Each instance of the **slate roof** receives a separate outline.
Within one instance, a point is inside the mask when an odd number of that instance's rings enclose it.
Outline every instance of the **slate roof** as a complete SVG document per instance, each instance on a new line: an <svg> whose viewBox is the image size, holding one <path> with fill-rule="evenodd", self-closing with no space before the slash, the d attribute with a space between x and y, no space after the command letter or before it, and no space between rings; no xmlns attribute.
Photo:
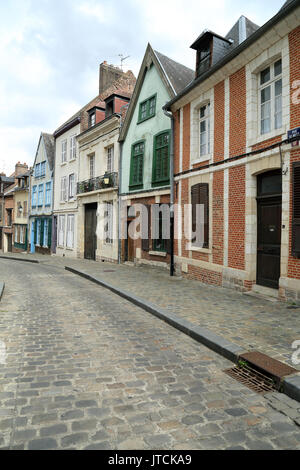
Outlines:
<svg viewBox="0 0 300 470"><path fill-rule="evenodd" d="M176 94L177 94L187 86L195 77L195 72L191 69L173 60L168 57L157 51L154 51L156 55Z"/></svg>
<svg viewBox="0 0 300 470"><path fill-rule="evenodd" d="M42 133L46 150L49 166L51 171L53 171L54 165L55 154L54 137L52 134Z"/></svg>
<svg viewBox="0 0 300 470"><path fill-rule="evenodd" d="M245 39L252 35L255 31L256 31L261 27L254 23L246 17L242 16L234 25L226 36L225 39L232 39L233 41L231 48L236 47L239 45L239 23L241 18L245 18L246 33L246 37Z"/></svg>

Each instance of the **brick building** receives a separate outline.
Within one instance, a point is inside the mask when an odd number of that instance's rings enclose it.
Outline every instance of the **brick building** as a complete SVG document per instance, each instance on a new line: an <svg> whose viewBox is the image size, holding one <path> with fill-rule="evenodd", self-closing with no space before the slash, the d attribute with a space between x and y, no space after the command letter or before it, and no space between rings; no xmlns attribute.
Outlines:
<svg viewBox="0 0 300 470"><path fill-rule="evenodd" d="M242 15L225 38L206 29L191 47L196 50L196 74L193 82L164 107L172 111L174 122L174 145L175 201L181 209L186 204L190 204L189 210L180 217L177 212L175 248L176 269L185 276L210 284L237 288L242 291L273 289L267 292L283 299L300 299L300 147L288 138L299 133L300 119L300 26L300 10L299 1L289 0L275 16L260 28ZM192 236L197 220L196 204L202 207L204 217L203 224L203 243L197 243Z"/></svg>

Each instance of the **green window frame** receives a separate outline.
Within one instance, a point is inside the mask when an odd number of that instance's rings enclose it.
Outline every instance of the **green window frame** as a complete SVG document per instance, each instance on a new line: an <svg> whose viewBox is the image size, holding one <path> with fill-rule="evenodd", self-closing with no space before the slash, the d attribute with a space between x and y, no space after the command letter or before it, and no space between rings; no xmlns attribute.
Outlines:
<svg viewBox="0 0 300 470"><path fill-rule="evenodd" d="M145 140L134 143L132 146L131 156L130 179L130 189L139 189L143 187L143 174L144 164L145 144Z"/></svg>
<svg viewBox="0 0 300 470"><path fill-rule="evenodd" d="M170 176L169 172L170 168L170 148L171 130L161 132L154 136L153 145L153 159L152 182L152 186L156 186L167 185L170 183Z"/></svg>
<svg viewBox="0 0 300 470"><path fill-rule="evenodd" d="M140 123L155 116L156 112L156 108L157 94L155 94L139 104L139 112L138 123Z"/></svg>

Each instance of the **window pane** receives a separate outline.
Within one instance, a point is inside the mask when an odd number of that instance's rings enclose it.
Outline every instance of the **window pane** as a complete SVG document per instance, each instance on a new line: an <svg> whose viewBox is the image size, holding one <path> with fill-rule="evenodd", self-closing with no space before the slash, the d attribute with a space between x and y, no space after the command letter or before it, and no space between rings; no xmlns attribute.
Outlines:
<svg viewBox="0 0 300 470"><path fill-rule="evenodd" d="M201 108L200 111L200 118L206 117L205 116L206 106L205 106Z"/></svg>
<svg viewBox="0 0 300 470"><path fill-rule="evenodd" d="M275 98L275 129L278 129L282 127L282 99L281 95Z"/></svg>
<svg viewBox="0 0 300 470"><path fill-rule="evenodd" d="M274 72L275 76L277 76L281 74L282 72L282 61L281 59L275 63L274 66Z"/></svg>
<svg viewBox="0 0 300 470"><path fill-rule="evenodd" d="M261 91L261 103L266 103L264 102L270 101L271 95L271 87L269 87L271 86L267 87L262 90Z"/></svg>
<svg viewBox="0 0 300 470"><path fill-rule="evenodd" d="M270 67L267 68L261 72L261 85L265 84L266 83L270 80Z"/></svg>
<svg viewBox="0 0 300 470"><path fill-rule="evenodd" d="M279 80L275 82L275 96L278 96L282 94L282 80Z"/></svg>

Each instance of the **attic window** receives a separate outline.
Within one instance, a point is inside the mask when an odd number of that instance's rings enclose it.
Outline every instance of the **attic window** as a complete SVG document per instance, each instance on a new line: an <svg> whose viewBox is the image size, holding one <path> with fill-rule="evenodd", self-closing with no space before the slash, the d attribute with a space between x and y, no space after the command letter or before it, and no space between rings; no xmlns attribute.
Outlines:
<svg viewBox="0 0 300 470"><path fill-rule="evenodd" d="M208 70L211 64L211 44L212 43L208 42L199 50L198 51L198 57L197 72L197 76L199 76Z"/></svg>
<svg viewBox="0 0 300 470"><path fill-rule="evenodd" d="M96 120L96 116L95 112L94 112L90 114L89 119L89 126L91 127L95 126Z"/></svg>
<svg viewBox="0 0 300 470"><path fill-rule="evenodd" d="M106 112L105 114L106 118L111 116L114 112L114 99L111 100L107 102L106 103Z"/></svg>

